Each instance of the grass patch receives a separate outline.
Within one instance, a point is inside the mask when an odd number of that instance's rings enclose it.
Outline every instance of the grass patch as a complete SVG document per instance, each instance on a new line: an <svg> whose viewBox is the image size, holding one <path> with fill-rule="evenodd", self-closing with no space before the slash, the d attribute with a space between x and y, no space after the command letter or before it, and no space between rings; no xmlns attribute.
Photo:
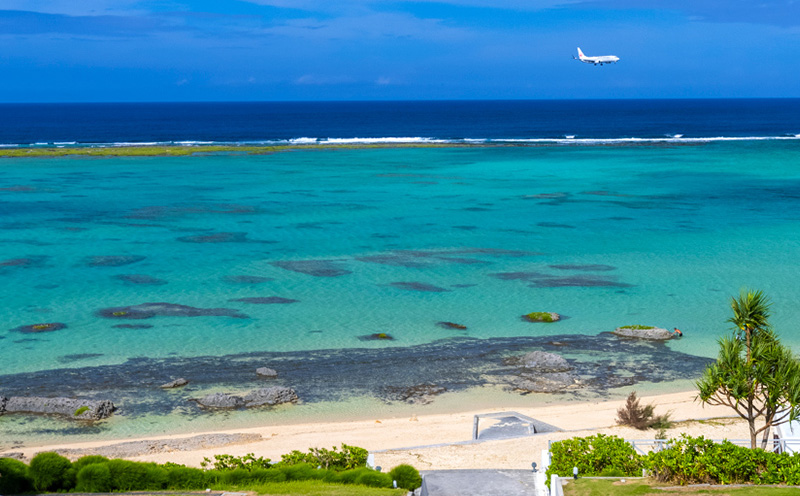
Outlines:
<svg viewBox="0 0 800 496"><path fill-rule="evenodd" d="M629 480L624 484L620 484L618 480L598 479L580 479L576 481L570 481L564 488L564 496L687 496L691 495L744 496L786 496L799 494L797 488L783 487L752 486L735 488L727 486L716 488L712 486L686 487L659 487L646 481L634 480Z"/></svg>
<svg viewBox="0 0 800 496"><path fill-rule="evenodd" d="M653 326L639 325L628 325L626 326L621 326L620 329L642 330L646 330L655 329L655 327Z"/></svg>
<svg viewBox="0 0 800 496"><path fill-rule="evenodd" d="M303 481L293 481L247 485L239 487L221 486L211 488L216 490L253 491L259 494L274 496L293 496L297 495L310 496L403 496L409 492L403 489L392 489L374 488L365 486L349 484L335 484L318 480L307 480Z"/></svg>
<svg viewBox="0 0 800 496"><path fill-rule="evenodd" d="M553 322L554 320L550 312L533 312L525 315L524 317L528 320L532 322Z"/></svg>

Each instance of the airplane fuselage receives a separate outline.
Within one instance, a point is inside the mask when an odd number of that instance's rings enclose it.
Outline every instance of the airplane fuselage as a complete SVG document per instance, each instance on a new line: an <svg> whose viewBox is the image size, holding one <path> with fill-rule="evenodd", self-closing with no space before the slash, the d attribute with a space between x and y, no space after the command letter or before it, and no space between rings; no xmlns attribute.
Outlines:
<svg viewBox="0 0 800 496"><path fill-rule="evenodd" d="M599 56L585 56L579 47L578 49L578 55L577 59L585 63L596 65L600 65L612 63L615 63L620 60L619 57L613 55Z"/></svg>

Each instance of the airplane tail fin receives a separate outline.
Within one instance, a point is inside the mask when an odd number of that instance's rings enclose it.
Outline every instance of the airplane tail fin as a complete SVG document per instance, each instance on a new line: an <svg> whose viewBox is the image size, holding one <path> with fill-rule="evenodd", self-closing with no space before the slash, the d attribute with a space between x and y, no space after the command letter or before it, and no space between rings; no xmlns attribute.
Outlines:
<svg viewBox="0 0 800 496"><path fill-rule="evenodd" d="M585 56L581 49L578 46L577 50L578 54L581 59L585 57Z"/></svg>

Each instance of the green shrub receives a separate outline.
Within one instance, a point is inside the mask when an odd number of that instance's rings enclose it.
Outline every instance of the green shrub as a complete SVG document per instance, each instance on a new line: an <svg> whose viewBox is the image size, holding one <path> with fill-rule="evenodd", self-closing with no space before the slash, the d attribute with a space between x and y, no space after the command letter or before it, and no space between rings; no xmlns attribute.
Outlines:
<svg viewBox="0 0 800 496"><path fill-rule="evenodd" d="M223 471L220 481L221 484L233 486L239 486L247 483L251 481L251 472L243 468L238 468L231 470Z"/></svg>
<svg viewBox="0 0 800 496"><path fill-rule="evenodd" d="M107 463L94 463L83 466L77 473L76 490L80 492L109 492L111 489L111 474Z"/></svg>
<svg viewBox="0 0 800 496"><path fill-rule="evenodd" d="M392 488L392 479L389 474L368 469L362 472L355 480L355 484L365 485L365 486L381 488Z"/></svg>
<svg viewBox="0 0 800 496"><path fill-rule="evenodd" d="M626 473L625 475L620 469L609 467L605 467L598 475L602 477L625 477Z"/></svg>
<svg viewBox="0 0 800 496"><path fill-rule="evenodd" d="M609 436L599 434L583 438L574 438L561 441L553 442L550 449L551 457L551 463L547 470L547 481L552 474L563 476L571 475L573 467L578 467L579 473L586 476L596 476L606 469L611 469L619 471L625 476L633 476L640 475L643 465L643 457L637 454L633 447L623 439L616 436Z"/></svg>
<svg viewBox="0 0 800 496"><path fill-rule="evenodd" d="M253 480L262 483L277 483L286 481L286 475L279 469L272 468L268 469L261 469L253 470L251 473Z"/></svg>
<svg viewBox="0 0 800 496"><path fill-rule="evenodd" d="M69 490L71 486L67 473L71 467L70 461L66 458L53 452L46 452L38 454L32 459L28 469L28 474L32 481L34 487L37 491L50 492L61 490Z"/></svg>
<svg viewBox="0 0 800 496"><path fill-rule="evenodd" d="M165 488L168 482L168 470L153 463L140 463L118 459L114 459L107 463L111 476L112 491L126 491L159 490Z"/></svg>
<svg viewBox="0 0 800 496"><path fill-rule="evenodd" d="M105 463L110 462L108 458L98 455L89 455L80 458L72 463L72 468L78 472L87 465L101 463Z"/></svg>
<svg viewBox="0 0 800 496"><path fill-rule="evenodd" d="M354 484L356 479L363 473L373 470L365 467L360 467L362 468L353 469L340 472L337 474L336 481L345 484Z"/></svg>
<svg viewBox="0 0 800 496"><path fill-rule="evenodd" d="M15 459L9 458L0 458L0 494L17 494L27 492L33 489L32 483L28 476L28 468L25 463Z"/></svg>
<svg viewBox="0 0 800 496"><path fill-rule="evenodd" d="M305 463L281 466L279 469L285 476L288 481L296 480L298 481L316 479L323 479L327 474L327 470L318 470Z"/></svg>
<svg viewBox="0 0 800 496"><path fill-rule="evenodd" d="M287 454L282 455L280 464L291 465L302 463L306 463L315 466L319 466L326 469L341 470L347 470L365 466L368 454L367 450L359 447L347 445L343 443L341 446L341 451L334 446L331 450L324 448L310 448L307 453L295 450Z"/></svg>
<svg viewBox="0 0 800 496"><path fill-rule="evenodd" d="M422 479L417 469L410 465L406 464L402 464L393 468L389 473L390 478L397 482L398 487L411 491L421 486Z"/></svg>
<svg viewBox="0 0 800 496"><path fill-rule="evenodd" d="M261 457L256 458L253 453L249 453L241 457L237 457L225 454L219 455L214 455L214 460L213 462L205 456L201 464L202 468L211 467L216 470L233 470L239 468L250 470L269 468L272 464L270 459Z"/></svg>
<svg viewBox="0 0 800 496"><path fill-rule="evenodd" d="M171 466L167 468L167 489L203 489L207 486L205 473L199 469L182 466Z"/></svg>

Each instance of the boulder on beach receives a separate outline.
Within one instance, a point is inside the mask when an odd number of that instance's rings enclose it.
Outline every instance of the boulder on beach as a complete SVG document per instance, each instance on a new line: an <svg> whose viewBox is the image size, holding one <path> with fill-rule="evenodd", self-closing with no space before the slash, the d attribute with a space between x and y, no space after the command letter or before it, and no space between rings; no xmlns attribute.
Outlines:
<svg viewBox="0 0 800 496"><path fill-rule="evenodd" d="M617 327L612 333L621 337L641 339L652 340L668 340L673 337L673 333L667 329L650 326L636 325Z"/></svg>
<svg viewBox="0 0 800 496"><path fill-rule="evenodd" d="M244 400L239 396L222 393L213 393L195 400L202 406L208 408L218 408L222 409L227 408L238 408L244 406Z"/></svg>
<svg viewBox="0 0 800 496"><path fill-rule="evenodd" d="M186 385L190 382L184 378L179 378L169 382L161 385L160 388L167 389L181 387Z"/></svg>
<svg viewBox="0 0 800 496"><path fill-rule="evenodd" d="M261 367L257 369L256 368L256 373L260 376L273 378L278 376L278 372L275 370L271 368L267 367Z"/></svg>
<svg viewBox="0 0 800 496"><path fill-rule="evenodd" d="M557 313L553 312L531 312L531 313L523 315L523 319L532 322L547 322L545 323L556 322L561 320L561 316Z"/></svg>
<svg viewBox="0 0 800 496"><path fill-rule="evenodd" d="M566 359L559 355L542 351L532 351L521 357L521 363L523 368L543 372L566 372L573 369Z"/></svg>
<svg viewBox="0 0 800 496"><path fill-rule="evenodd" d="M243 399L246 407L271 406L286 403L295 403L299 399L296 393L292 388L280 386L273 386L273 387L257 389L248 393Z"/></svg>
<svg viewBox="0 0 800 496"><path fill-rule="evenodd" d="M53 398L39 397L9 397L0 399L0 413L23 413L48 414L82 420L99 420L109 417L116 408L110 400L86 400L58 397Z"/></svg>

